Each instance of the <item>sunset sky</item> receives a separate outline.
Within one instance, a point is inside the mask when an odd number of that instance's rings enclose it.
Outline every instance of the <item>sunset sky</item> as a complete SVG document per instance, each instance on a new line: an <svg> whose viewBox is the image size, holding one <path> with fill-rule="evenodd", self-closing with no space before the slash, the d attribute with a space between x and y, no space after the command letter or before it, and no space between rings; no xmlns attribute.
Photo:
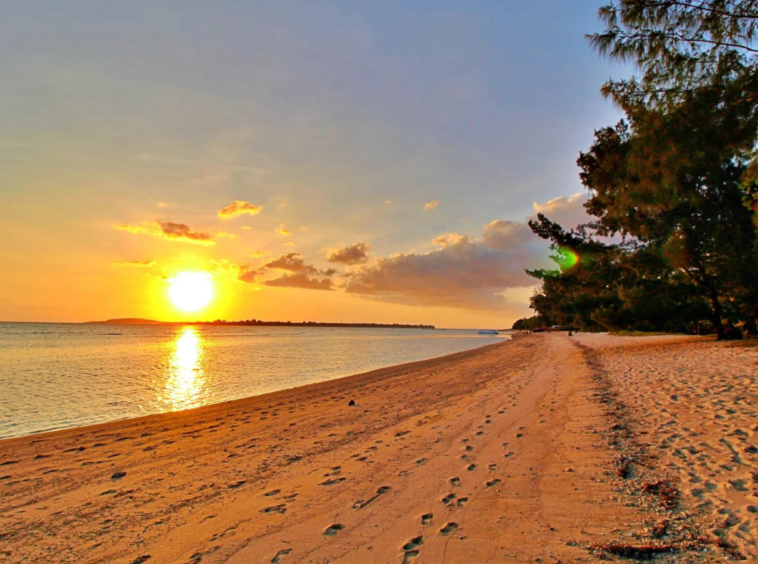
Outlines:
<svg viewBox="0 0 758 564"><path fill-rule="evenodd" d="M320 2L316 1L25 1L4 4L0 25L0 254L3 264L0 288L0 321L82 321L120 317L164 319L249 319L430 323L443 327L504 327L527 314L534 283L523 270L547 265L547 247L526 228L526 219L540 210L569 227L582 221L584 193L574 164L579 151L589 147L594 129L616 122L621 114L598 93L602 82L624 72L592 51L583 35L601 29L595 11L606 0ZM170 280L181 272L208 272L216 293L208 307L192 314L180 311L167 297Z"/></svg>

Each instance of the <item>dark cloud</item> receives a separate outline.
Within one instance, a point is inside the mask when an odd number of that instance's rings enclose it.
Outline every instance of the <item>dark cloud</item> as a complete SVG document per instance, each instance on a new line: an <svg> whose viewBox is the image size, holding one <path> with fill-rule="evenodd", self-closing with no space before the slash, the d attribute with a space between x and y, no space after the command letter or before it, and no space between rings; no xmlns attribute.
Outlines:
<svg viewBox="0 0 758 564"><path fill-rule="evenodd" d="M161 237L172 240L177 240L207 245L211 245L215 243L213 236L210 233L193 231L185 224L169 222L161 222L157 221L152 223L146 222L140 225L118 224L113 226L114 228L137 234L148 234Z"/></svg>
<svg viewBox="0 0 758 564"><path fill-rule="evenodd" d="M280 257L264 265L263 268L270 268L288 271L295 273L296 272L315 273L320 272L315 267L305 264L302 255L299 253L291 253L289 254L280 256Z"/></svg>
<svg viewBox="0 0 758 564"><path fill-rule="evenodd" d="M291 274L287 274L275 279L266 281L264 285L275 287L290 287L314 290L333 290L330 278L320 278L310 277L303 272L298 272Z"/></svg>
<svg viewBox="0 0 758 564"><path fill-rule="evenodd" d="M187 225L178 223L168 222L163 222L159 224L165 237L169 239L179 240L183 240L201 244L214 244L214 239L209 233L192 231Z"/></svg>
<svg viewBox="0 0 758 564"><path fill-rule="evenodd" d="M363 263L367 261L370 255L371 245L362 241L340 249L331 250L326 257L329 262L348 265Z"/></svg>

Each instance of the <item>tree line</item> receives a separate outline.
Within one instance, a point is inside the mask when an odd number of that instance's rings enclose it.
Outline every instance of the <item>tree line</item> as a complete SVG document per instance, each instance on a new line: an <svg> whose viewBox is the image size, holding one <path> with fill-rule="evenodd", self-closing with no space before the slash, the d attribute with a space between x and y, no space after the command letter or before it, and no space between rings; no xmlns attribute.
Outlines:
<svg viewBox="0 0 758 564"><path fill-rule="evenodd" d="M635 64L642 76L605 83L601 91L626 114L621 122L596 131L592 145L578 157L581 181L591 196L585 206L593 220L568 230L540 213L529 225L536 235L549 241L556 268L527 271L543 284L530 300L536 316L516 322L520 329L552 324L573 325L583 330L619 330L714 333L721 339L758 333L758 152L758 45L754 42L758 23L758 3L754 0L619 0L599 10L606 30L587 37L600 55Z"/></svg>

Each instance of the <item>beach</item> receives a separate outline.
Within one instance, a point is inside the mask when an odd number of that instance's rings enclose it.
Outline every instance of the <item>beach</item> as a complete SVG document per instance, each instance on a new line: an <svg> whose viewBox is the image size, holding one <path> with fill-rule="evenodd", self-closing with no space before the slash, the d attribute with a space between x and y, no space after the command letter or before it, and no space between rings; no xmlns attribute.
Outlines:
<svg viewBox="0 0 758 564"><path fill-rule="evenodd" d="M757 558L758 495L756 391L758 356L755 346L736 346L699 337L635 337L556 333L514 337L512 341L354 376L200 408L0 441L0 562L170 563L337 562L365 563L586 562L656 556L663 561L702 562Z"/></svg>

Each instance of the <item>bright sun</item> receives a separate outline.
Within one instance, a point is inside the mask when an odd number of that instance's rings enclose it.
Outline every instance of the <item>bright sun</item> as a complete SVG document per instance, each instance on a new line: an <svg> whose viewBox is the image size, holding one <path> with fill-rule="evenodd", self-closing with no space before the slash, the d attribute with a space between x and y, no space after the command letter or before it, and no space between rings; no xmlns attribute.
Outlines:
<svg viewBox="0 0 758 564"><path fill-rule="evenodd" d="M170 279L170 287L168 293L169 297L175 306L184 311L193 312L201 309L210 303L214 296L214 289L209 274L202 272L181 272Z"/></svg>

